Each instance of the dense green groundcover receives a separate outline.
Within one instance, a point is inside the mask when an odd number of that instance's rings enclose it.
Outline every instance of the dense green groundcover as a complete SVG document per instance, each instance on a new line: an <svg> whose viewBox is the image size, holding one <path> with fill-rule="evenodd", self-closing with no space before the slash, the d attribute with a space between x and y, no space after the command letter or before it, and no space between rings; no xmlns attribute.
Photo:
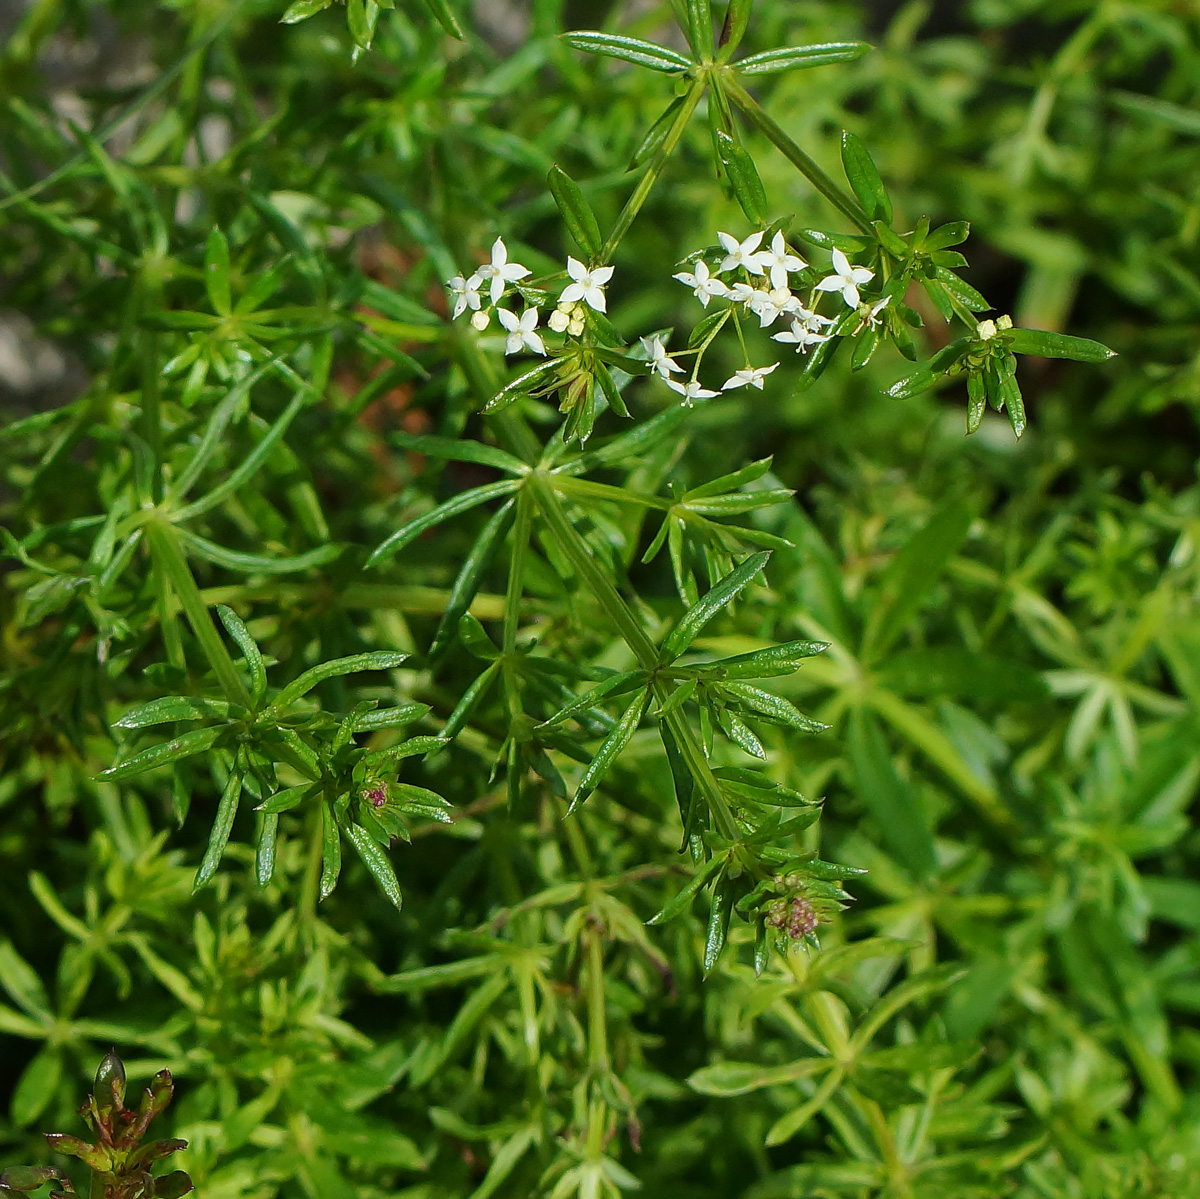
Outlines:
<svg viewBox="0 0 1200 1199"><path fill-rule="evenodd" d="M93 1088L92 1124L120 1115L115 1046L128 1070L130 1106L160 1070L172 1072L176 1100L154 1127L189 1142L162 1170L186 1170L203 1199L606 1198L640 1188L661 1199L1181 1197L1200 1194L1200 840L1191 820L1200 774L1200 436L1200 12L1180 0L628 0L34 0L13 7L0 84L0 1165L70 1166L39 1134L84 1132L76 1108ZM113 1199L152 1193L133 1175L92 1189ZM8 1174L12 1194L47 1176Z"/></svg>

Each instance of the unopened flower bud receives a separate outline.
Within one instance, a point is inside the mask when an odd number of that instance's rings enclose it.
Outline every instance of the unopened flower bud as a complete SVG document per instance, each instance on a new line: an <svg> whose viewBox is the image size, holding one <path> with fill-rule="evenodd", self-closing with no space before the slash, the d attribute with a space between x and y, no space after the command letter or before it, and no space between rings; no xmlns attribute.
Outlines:
<svg viewBox="0 0 1200 1199"><path fill-rule="evenodd" d="M568 329L570 322L570 317L567 312L560 308L551 313L548 319L548 325L553 331L561 333Z"/></svg>
<svg viewBox="0 0 1200 1199"><path fill-rule="evenodd" d="M1011 316L1006 314L998 317L995 323L998 330L1002 331L1006 331L1013 328L1013 324Z"/></svg>
<svg viewBox="0 0 1200 1199"><path fill-rule="evenodd" d="M989 319L978 323L977 328L977 337L982 340L989 340L997 335L997 323Z"/></svg>
<svg viewBox="0 0 1200 1199"><path fill-rule="evenodd" d="M489 312L482 310L474 312L471 317L471 325L478 331L483 331L488 327L490 316Z"/></svg>

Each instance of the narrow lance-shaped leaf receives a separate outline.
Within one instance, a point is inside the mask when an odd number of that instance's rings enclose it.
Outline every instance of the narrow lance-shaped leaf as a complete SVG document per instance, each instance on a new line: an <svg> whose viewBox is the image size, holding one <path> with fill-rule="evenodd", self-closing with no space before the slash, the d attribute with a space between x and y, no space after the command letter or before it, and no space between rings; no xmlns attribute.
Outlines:
<svg viewBox="0 0 1200 1199"><path fill-rule="evenodd" d="M575 698L538 726L540 728L550 727L572 717L578 713L592 709L604 699L626 694L645 684L647 680L646 672L639 670L609 676L594 687Z"/></svg>
<svg viewBox="0 0 1200 1199"><path fill-rule="evenodd" d="M1014 328L1005 335L1011 350L1020 353L1050 358L1062 358L1091 363L1104 362L1116 356L1116 352L1098 342L1088 339L1055 332L1023 328Z"/></svg>
<svg viewBox="0 0 1200 1199"><path fill-rule="evenodd" d="M711 972L716 963L725 944L734 900L734 885L727 875L719 879L714 889L706 937L703 968L705 977Z"/></svg>
<svg viewBox="0 0 1200 1199"><path fill-rule="evenodd" d="M398 910L402 905L402 895L394 872L386 853L364 828L357 824L351 822L347 827L346 833L364 863L386 896Z"/></svg>
<svg viewBox="0 0 1200 1199"><path fill-rule="evenodd" d="M594 31L574 31L561 35L573 48L590 53L612 57L664 72L673 73L690 69L693 63L675 51L637 38Z"/></svg>
<svg viewBox="0 0 1200 1199"><path fill-rule="evenodd" d="M889 225L892 219L892 206L881 177L872 157L860 138L851 132L843 131L841 152L844 169L852 189L871 220L884 222Z"/></svg>
<svg viewBox="0 0 1200 1199"><path fill-rule="evenodd" d="M227 702L188 696L166 696L139 706L131 710L114 723L114 728L135 729L176 721L212 718L220 719L227 715L229 706Z"/></svg>
<svg viewBox="0 0 1200 1199"><path fill-rule="evenodd" d="M750 56L733 64L739 73L752 75L773 73L808 68L838 62L853 61L872 49L869 44L861 42L844 42L775 49Z"/></svg>
<svg viewBox="0 0 1200 1199"><path fill-rule="evenodd" d="M231 608L225 605L217 605L217 613L229 634L242 651L251 677L251 695L256 705L266 692L267 680L265 665L259 648L243 622Z"/></svg>
<svg viewBox="0 0 1200 1199"><path fill-rule="evenodd" d="M330 678L363 671L392 669L405 661L409 655L396 651L371 651L321 663L307 670L290 683L276 696L273 707L281 711L320 683Z"/></svg>
<svg viewBox="0 0 1200 1199"><path fill-rule="evenodd" d="M398 552L428 529L452 517L497 497L507 496L520 484L516 481L506 480L470 489L461 493L433 510L413 520L391 535L372 552L366 561L369 567Z"/></svg>
<svg viewBox="0 0 1200 1199"><path fill-rule="evenodd" d="M597 220L579 185L555 163L548 174L548 183L551 193L566 226L575 242L589 259L595 259L601 252L603 241Z"/></svg>
<svg viewBox="0 0 1200 1199"><path fill-rule="evenodd" d="M668 922L688 909L694 898L720 868L726 864L726 859L722 857L713 857L703 864L684 887L655 915L645 922L648 926Z"/></svg>
<svg viewBox="0 0 1200 1199"><path fill-rule="evenodd" d="M517 498L512 496L491 516L464 560L452 588L429 651L429 659L436 659L452 642L460 617L466 614L486 574L513 524L517 509Z"/></svg>
<svg viewBox="0 0 1200 1199"><path fill-rule="evenodd" d="M518 458L497 447L487 445L476 441L431 435L409 433L401 429L389 433L389 440L400 447L437 458L474 463L493 467L511 474L520 475L527 473L529 467Z"/></svg>
<svg viewBox="0 0 1200 1199"><path fill-rule="evenodd" d="M205 260L205 284L211 304L218 316L228 316L231 311L230 267L229 248L227 240L219 228L214 227L210 232L207 240Z"/></svg>
<svg viewBox="0 0 1200 1199"><path fill-rule="evenodd" d="M705 625L740 593L765 566L770 556L769 551L762 551L749 557L721 580L700 599L698 603L688 610L666 641L659 659L664 663L670 662L684 652Z"/></svg>
<svg viewBox="0 0 1200 1199"><path fill-rule="evenodd" d="M721 162L725 168L735 197L748 219L756 225L763 226L767 223L767 208L765 190L751 156L724 129L716 132L716 142Z"/></svg>
<svg viewBox="0 0 1200 1199"><path fill-rule="evenodd" d="M718 668L726 679L753 679L771 677L792 673L799 669L804 659L817 655L828 648L828 643L805 640L799 640L771 646L760 650L717 660L706 667L716 673Z"/></svg>
<svg viewBox="0 0 1200 1199"><path fill-rule="evenodd" d="M340 874L341 864L341 853L340 830L336 815L331 802L324 802L322 814L322 865L319 886L319 896L322 901L329 896L336 886Z"/></svg>
<svg viewBox="0 0 1200 1199"><path fill-rule="evenodd" d="M198 890L209 882L215 874L229 839L238 806L243 780L241 771L235 767L230 772L223 790L207 847L193 884L193 890Z"/></svg>
<svg viewBox="0 0 1200 1199"><path fill-rule="evenodd" d="M789 700L745 683L729 682L723 688L730 695L740 699L745 706L760 716L775 723L801 731L814 733L824 731L829 727L804 715Z"/></svg>
<svg viewBox="0 0 1200 1199"><path fill-rule="evenodd" d="M124 762L103 771L100 777L107 780L118 781L133 777L155 768L207 750L213 746L225 730L220 727L193 730L169 741L146 749Z"/></svg>
<svg viewBox="0 0 1200 1199"><path fill-rule="evenodd" d="M447 0L423 0L425 5L446 33L460 40L465 40L465 34L457 17Z"/></svg>
<svg viewBox="0 0 1200 1199"><path fill-rule="evenodd" d="M594 758L587 768L569 808L569 812L573 812L593 793L620 753L631 739L647 709L650 699L650 692L648 688L642 691L627 709L618 723L601 744Z"/></svg>

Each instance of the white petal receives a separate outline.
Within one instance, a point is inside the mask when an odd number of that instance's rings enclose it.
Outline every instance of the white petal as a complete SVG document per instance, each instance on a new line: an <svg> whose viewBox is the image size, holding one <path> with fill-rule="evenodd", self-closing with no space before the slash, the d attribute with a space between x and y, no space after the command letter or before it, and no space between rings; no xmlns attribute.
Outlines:
<svg viewBox="0 0 1200 1199"><path fill-rule="evenodd" d="M848 260L845 255L840 249L834 248L832 252L832 263L834 271L839 275L844 276L848 275L852 269Z"/></svg>
<svg viewBox="0 0 1200 1199"><path fill-rule="evenodd" d="M859 267L851 269L849 277L855 284L863 284L870 281L874 277L874 273L867 268Z"/></svg>
<svg viewBox="0 0 1200 1199"><path fill-rule="evenodd" d="M452 315L452 319L457 319L466 309L469 303L464 295L459 295L455 302Z"/></svg>
<svg viewBox="0 0 1200 1199"><path fill-rule="evenodd" d="M757 231L741 243L740 249L743 254L749 254L756 250L763 238L763 231Z"/></svg>
<svg viewBox="0 0 1200 1199"><path fill-rule="evenodd" d="M672 278L683 283L689 287L694 288L699 284L695 275L687 272L682 272L673 275Z"/></svg>
<svg viewBox="0 0 1200 1199"><path fill-rule="evenodd" d="M741 377L743 372L739 371L722 385L722 390L726 391L745 386L747 382L747 378Z"/></svg>
<svg viewBox="0 0 1200 1199"><path fill-rule="evenodd" d="M558 303L563 304L575 303L584 298L586 288L584 284L580 282L574 282L566 286L560 295Z"/></svg>
<svg viewBox="0 0 1200 1199"><path fill-rule="evenodd" d="M735 238L724 232L717 232L718 239L725 250L729 253L736 253L739 248L739 242Z"/></svg>
<svg viewBox="0 0 1200 1199"><path fill-rule="evenodd" d="M497 309L496 314L502 326L511 333L520 329L521 321L513 312L503 309Z"/></svg>
<svg viewBox="0 0 1200 1199"><path fill-rule="evenodd" d="M665 381L668 387L677 392L686 396L688 390L687 386L682 383L668 379Z"/></svg>
<svg viewBox="0 0 1200 1199"><path fill-rule="evenodd" d="M611 280L614 269L612 265L605 265L594 269L591 273L591 277L593 282L600 285L604 285Z"/></svg>
<svg viewBox="0 0 1200 1199"><path fill-rule="evenodd" d="M498 273L492 277L490 287L490 297L493 304L497 304L505 292L505 279Z"/></svg>
<svg viewBox="0 0 1200 1199"><path fill-rule="evenodd" d="M602 289L596 286L590 286L585 291L583 297L587 304L595 310L602 313L606 312L606 302L604 293Z"/></svg>
<svg viewBox="0 0 1200 1199"><path fill-rule="evenodd" d="M815 290L821 292L842 291L846 285L844 278L838 275L832 275L823 279L816 284Z"/></svg>
<svg viewBox="0 0 1200 1199"><path fill-rule="evenodd" d="M771 250L776 256L783 257L786 252L786 247L783 236L782 230L777 230L773 238L771 244Z"/></svg>
<svg viewBox="0 0 1200 1199"><path fill-rule="evenodd" d="M546 352L544 344L539 334L535 332L530 331L525 334L524 340L527 346L533 351L545 357Z"/></svg>
<svg viewBox="0 0 1200 1199"><path fill-rule="evenodd" d="M523 340L519 333L510 333L506 340L506 347L505 352L506 356L512 354L521 352L523 348Z"/></svg>
<svg viewBox="0 0 1200 1199"><path fill-rule="evenodd" d="M517 281L527 276L531 273L529 268L516 263L510 263L498 269L498 276L509 281Z"/></svg>
<svg viewBox="0 0 1200 1199"><path fill-rule="evenodd" d="M578 282L583 281L587 275L587 269L582 262L572 256L568 256L567 263L567 270L570 277Z"/></svg>
<svg viewBox="0 0 1200 1199"><path fill-rule="evenodd" d="M498 268L507 262L507 249L501 236L497 238L492 247L492 256L491 265Z"/></svg>
<svg viewBox="0 0 1200 1199"><path fill-rule="evenodd" d="M859 300L859 293L857 288L853 282L847 281L842 291L843 298L847 305L853 308L858 306Z"/></svg>

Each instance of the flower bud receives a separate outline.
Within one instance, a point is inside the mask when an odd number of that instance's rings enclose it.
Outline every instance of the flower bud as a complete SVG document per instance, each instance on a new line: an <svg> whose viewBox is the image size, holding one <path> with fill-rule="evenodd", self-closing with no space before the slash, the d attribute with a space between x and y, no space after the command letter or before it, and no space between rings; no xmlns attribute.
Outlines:
<svg viewBox="0 0 1200 1199"><path fill-rule="evenodd" d="M484 331L488 326L490 319L490 315L487 311L479 310L473 313L471 317L471 325L478 331Z"/></svg>

